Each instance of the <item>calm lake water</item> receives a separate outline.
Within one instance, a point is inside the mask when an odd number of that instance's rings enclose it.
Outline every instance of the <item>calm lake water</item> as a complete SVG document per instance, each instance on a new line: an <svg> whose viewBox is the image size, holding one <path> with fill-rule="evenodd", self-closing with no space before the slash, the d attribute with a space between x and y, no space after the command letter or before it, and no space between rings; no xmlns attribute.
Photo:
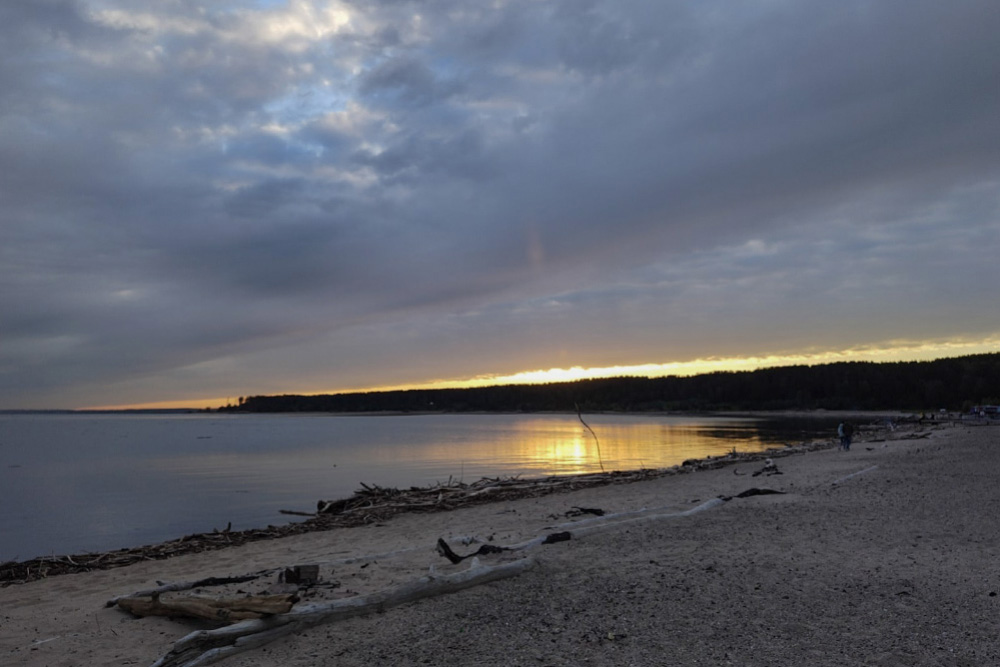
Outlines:
<svg viewBox="0 0 1000 667"><path fill-rule="evenodd" d="M282 509L313 511L317 500L350 496L361 482L389 487L421 486L451 479L472 482L484 477L519 475L531 477L600 471L596 441L574 415L416 415L392 416L282 415L125 415L31 414L0 416L0 561L103 550L147 544L232 525L235 530L287 523L295 518L278 513ZM829 436L835 425L818 420L755 420L726 418L601 415L583 415L598 436L605 470L670 467L687 459L738 451L757 451L772 446Z"/></svg>

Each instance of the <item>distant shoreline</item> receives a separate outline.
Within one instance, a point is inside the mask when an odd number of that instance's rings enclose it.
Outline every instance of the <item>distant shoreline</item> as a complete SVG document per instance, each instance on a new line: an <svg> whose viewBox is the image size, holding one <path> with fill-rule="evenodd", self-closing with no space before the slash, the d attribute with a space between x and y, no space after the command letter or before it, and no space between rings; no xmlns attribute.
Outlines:
<svg viewBox="0 0 1000 667"><path fill-rule="evenodd" d="M395 410L373 411L314 411L257 412L229 411L221 409L173 408L167 409L78 410L71 409L0 410L0 415L96 415L111 414L162 415L190 414L239 416L250 415L293 415L297 416L320 415L345 416L494 415L532 415L574 415L578 413L571 410L526 410L522 411L500 410L493 411L485 410L425 410L417 411ZM789 417L793 418L812 417L882 417L903 419L917 416L913 411L883 410L794 410L692 410L688 411L638 410L591 410L582 412L589 415L727 417ZM954 420L955 412L949 412Z"/></svg>

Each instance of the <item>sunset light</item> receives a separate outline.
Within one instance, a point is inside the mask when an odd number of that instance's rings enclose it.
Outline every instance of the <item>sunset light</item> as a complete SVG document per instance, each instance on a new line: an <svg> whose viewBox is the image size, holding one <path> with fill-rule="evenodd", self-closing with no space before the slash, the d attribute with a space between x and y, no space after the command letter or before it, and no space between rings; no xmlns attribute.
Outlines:
<svg viewBox="0 0 1000 667"><path fill-rule="evenodd" d="M526 1L425 3L257 0L197 4L80 0L54 3L5 2L4 90L17 104L0 107L3 218L0 235L0 409L220 407L247 396L560 382L600 377L679 375L841 361L921 360L998 349L1000 319L991 290L1000 282L1000 169L995 91L995 11L982 5L908 7L905 22L891 5L858 8L762 3L727 12L704 4Z"/></svg>
<svg viewBox="0 0 1000 667"><path fill-rule="evenodd" d="M891 347L832 351L821 353L740 358L708 358L683 362L590 368L576 367L529 371L505 375L481 376L465 379L445 379L411 384L292 392L307 395L320 394L423 389L467 388L514 384L541 384L616 377L636 377L689 376L717 372L751 371L763 368L799 365L816 365L850 361L881 362L925 361L941 358L995 352L1000 351L1000 336L979 341L940 341L921 343L905 341L894 341ZM235 404L237 396L194 399L181 399L147 403L92 406L82 409L101 410L144 409L194 409L213 408ZM247 391L246 395L267 392Z"/></svg>

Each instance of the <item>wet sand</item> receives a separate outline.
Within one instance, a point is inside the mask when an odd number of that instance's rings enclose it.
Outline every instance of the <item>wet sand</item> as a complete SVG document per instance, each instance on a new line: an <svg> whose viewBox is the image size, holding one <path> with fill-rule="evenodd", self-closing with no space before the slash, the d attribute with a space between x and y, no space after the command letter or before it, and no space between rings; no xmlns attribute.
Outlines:
<svg viewBox="0 0 1000 667"><path fill-rule="evenodd" d="M323 585L303 602L349 597L398 585L432 572L436 575L465 570L469 560L454 566L435 552L435 541L442 536L462 555L485 543L510 546L559 529L579 533L569 541L479 558L484 565L532 556L538 565L517 577L307 630L219 663L247 667L335 664L341 667L381 665L975 665L1000 664L995 625L1000 603L1000 574L994 565L1000 544L1000 427L924 425L857 440L849 453L833 448L773 459L782 475L752 477L763 463L746 462L693 473L432 514L402 515L378 525L301 535L104 571L67 575L0 589L0 665L149 665L189 631L213 626L197 621L134 617L104 603L112 597L174 581L243 574L295 564L319 563ZM616 525L580 537L578 527L594 515L571 516L574 507L599 508L610 514L654 508L665 517ZM231 588L231 592L280 592L275 573ZM734 496L752 487L784 491L782 495ZM688 512L719 496L734 497L702 511Z"/></svg>

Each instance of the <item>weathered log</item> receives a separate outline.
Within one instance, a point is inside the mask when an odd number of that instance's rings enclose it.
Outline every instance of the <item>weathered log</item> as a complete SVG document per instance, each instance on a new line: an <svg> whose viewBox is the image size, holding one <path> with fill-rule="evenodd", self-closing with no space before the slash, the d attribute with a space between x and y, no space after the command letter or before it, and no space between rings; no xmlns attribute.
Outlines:
<svg viewBox="0 0 1000 667"><path fill-rule="evenodd" d="M257 620L248 620L210 631L196 631L177 641L169 652L154 663L153 667L199 667L217 662L238 653L263 645L281 637L312 626L376 612L420 599L459 591L471 587L518 575L535 566L535 561L529 558L491 567L477 566L455 574L439 576L428 576L401 586L361 596L330 602L301 605L289 612Z"/></svg>
<svg viewBox="0 0 1000 667"><path fill-rule="evenodd" d="M298 599L294 594L255 596L222 599L199 596L184 596L162 601L158 593L148 597L128 597L119 599L117 603L119 607L139 617L152 616L181 617L200 618L223 623L230 623L252 619L260 619L270 615L287 613Z"/></svg>
<svg viewBox="0 0 1000 667"><path fill-rule="evenodd" d="M128 595L118 596L106 602L106 607L114 607L120 600L125 598L148 597L155 596L163 593L189 590L198 588L225 585L236 583L243 583L254 580L272 572L272 569L246 575L227 577L209 577L191 581L167 583L156 582L160 585L155 588L139 591Z"/></svg>

